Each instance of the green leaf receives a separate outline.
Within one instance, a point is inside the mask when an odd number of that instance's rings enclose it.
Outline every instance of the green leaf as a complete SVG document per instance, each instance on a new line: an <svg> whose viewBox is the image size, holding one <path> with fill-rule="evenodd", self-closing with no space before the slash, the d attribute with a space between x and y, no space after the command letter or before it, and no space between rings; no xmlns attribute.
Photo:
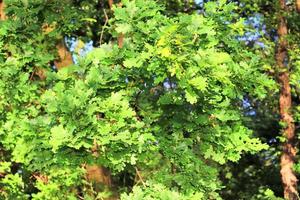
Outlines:
<svg viewBox="0 0 300 200"><path fill-rule="evenodd" d="M203 77L198 76L194 78L193 78L190 80L188 82L197 89L201 91L204 91L206 89L207 85L207 79Z"/></svg>
<svg viewBox="0 0 300 200"><path fill-rule="evenodd" d="M72 138L72 133L71 133L64 129L65 128L61 125L57 126L56 126L51 129L51 134L50 138L49 143L52 147L52 151L55 152L64 144L66 144L69 140L70 142L71 136Z"/></svg>
<svg viewBox="0 0 300 200"><path fill-rule="evenodd" d="M132 32L132 26L129 24L117 24L117 26L115 30L118 32L116 33L121 33L125 34L130 32L131 30Z"/></svg>
<svg viewBox="0 0 300 200"><path fill-rule="evenodd" d="M198 96L191 90L185 90L185 95L187 102L192 103L190 104L195 104L197 102L197 98Z"/></svg>
<svg viewBox="0 0 300 200"><path fill-rule="evenodd" d="M211 54L210 53L209 60L213 65L220 65L218 64L226 63L231 61L231 58L229 54L222 52L215 52Z"/></svg>
<svg viewBox="0 0 300 200"><path fill-rule="evenodd" d="M123 64L126 68L139 67L141 66L141 61L140 63L139 58L128 58L130 59L126 59L123 63Z"/></svg>

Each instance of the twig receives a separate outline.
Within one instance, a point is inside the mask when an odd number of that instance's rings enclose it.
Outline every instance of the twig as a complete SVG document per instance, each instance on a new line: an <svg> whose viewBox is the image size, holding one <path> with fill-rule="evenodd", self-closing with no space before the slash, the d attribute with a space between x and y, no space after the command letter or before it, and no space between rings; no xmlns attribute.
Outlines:
<svg viewBox="0 0 300 200"><path fill-rule="evenodd" d="M137 167L135 167L136 173L142 183L145 188L146 186L146 185L144 181L143 180L142 176L140 174L139 169L138 171Z"/></svg>
<svg viewBox="0 0 300 200"><path fill-rule="evenodd" d="M108 22L108 16L105 10L105 8L103 8L103 10L105 17L105 22L102 28L102 29L100 37L100 45L101 47L104 32L104 28L105 28Z"/></svg>
<svg viewBox="0 0 300 200"><path fill-rule="evenodd" d="M33 71L31 73L29 80L32 81L34 76L36 72L36 67L34 67Z"/></svg>

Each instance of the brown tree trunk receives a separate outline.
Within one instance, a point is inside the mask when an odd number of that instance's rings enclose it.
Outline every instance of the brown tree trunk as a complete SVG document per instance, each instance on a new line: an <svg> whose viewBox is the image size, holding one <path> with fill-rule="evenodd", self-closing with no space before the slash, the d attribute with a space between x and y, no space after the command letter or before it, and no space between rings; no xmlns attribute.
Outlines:
<svg viewBox="0 0 300 200"><path fill-rule="evenodd" d="M300 0L296 0L296 8L297 12L299 12L300 14Z"/></svg>
<svg viewBox="0 0 300 200"><path fill-rule="evenodd" d="M64 67L66 67L73 64L73 62L72 55L67 48L65 43L63 39L56 45L56 46L59 57L59 59L55 60L54 63L57 69L58 70L59 70Z"/></svg>
<svg viewBox="0 0 300 200"><path fill-rule="evenodd" d="M86 180L94 185L93 190L99 192L104 190L105 191L111 191L112 189L112 180L110 171L106 168L98 165L85 165L86 173ZM94 157L98 157L99 155L97 151L98 151L98 146L96 142L94 140L94 145L92 149L92 153ZM115 200L117 195L114 193L113 195L108 198L105 198L105 200Z"/></svg>
<svg viewBox="0 0 300 200"><path fill-rule="evenodd" d="M87 167L86 165L87 176L87 180L98 183L102 183L102 184L107 186L110 187L112 186L110 174L109 170L103 167L102 167L95 165L88 165Z"/></svg>
<svg viewBox="0 0 300 200"><path fill-rule="evenodd" d="M5 20L6 18L6 16L4 10L4 1L2 0L0 0L0 20Z"/></svg>
<svg viewBox="0 0 300 200"><path fill-rule="evenodd" d="M110 9L112 9L113 1L114 0L108 0L108 2Z"/></svg>
<svg viewBox="0 0 300 200"><path fill-rule="evenodd" d="M277 30L279 38L278 46L276 54L276 59L277 65L279 69L279 74L278 79L280 86L280 99L279 97L280 114L282 122L284 122L285 126L283 129L283 135L286 140L283 144L282 148L283 148L281 157L280 162L281 170L280 170L282 182L284 189L284 198L290 200L294 200L299 199L297 188L297 177L293 171L293 167L295 160L296 153L295 140L295 127L293 117L291 113L292 103L291 93L291 89L289 81L289 71L286 64L287 60L287 40L286 38L288 30L286 20L284 16L280 13L278 20L278 30ZM280 12L286 12L286 5L285 0L279 0L280 6Z"/></svg>

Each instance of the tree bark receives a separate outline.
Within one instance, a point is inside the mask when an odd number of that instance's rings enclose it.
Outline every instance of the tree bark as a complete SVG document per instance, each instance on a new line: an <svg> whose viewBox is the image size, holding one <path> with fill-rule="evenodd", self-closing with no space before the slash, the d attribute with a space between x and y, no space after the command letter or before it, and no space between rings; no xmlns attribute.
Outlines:
<svg viewBox="0 0 300 200"><path fill-rule="evenodd" d="M108 0L108 3L111 10L113 4L113 0Z"/></svg>
<svg viewBox="0 0 300 200"><path fill-rule="evenodd" d="M289 71L287 65L288 53L287 51L288 47L286 38L288 33L288 29L286 20L282 13L286 12L286 5L285 0L279 0L280 8L278 20L278 28L277 32L279 37L278 45L276 55L276 61L279 71L278 81L280 85L280 94L279 101L280 113L281 119L285 126L282 131L285 138L285 141L282 146L282 153L280 161L281 170L280 170L282 182L284 189L284 198L290 200L294 200L299 199L297 188L297 178L293 170L293 166L295 161L296 152L295 141L295 127L293 117L291 113L292 104L291 89L289 81Z"/></svg>
<svg viewBox="0 0 300 200"><path fill-rule="evenodd" d="M300 12L300 0L296 0L296 9L299 14Z"/></svg>
<svg viewBox="0 0 300 200"><path fill-rule="evenodd" d="M5 20L6 18L6 16L4 10L5 4L4 6L4 1L2 0L0 0L0 20Z"/></svg>
<svg viewBox="0 0 300 200"><path fill-rule="evenodd" d="M96 165L85 165L86 173L86 180L89 182L94 184L95 188L92 189L100 193L100 189L101 190L107 191L107 190L111 191L112 189L112 180L110 171L106 168L102 166ZM94 158L99 156L98 152L98 146L95 141L92 150ZM114 194L108 198L103 199L106 200L113 200L118 199L114 196L116 196L116 194Z"/></svg>
<svg viewBox="0 0 300 200"><path fill-rule="evenodd" d="M63 39L56 45L56 46L59 57L59 59L55 60L54 63L57 69L58 70L59 70L64 67L66 67L73 64L73 62L72 55L67 48L65 43Z"/></svg>

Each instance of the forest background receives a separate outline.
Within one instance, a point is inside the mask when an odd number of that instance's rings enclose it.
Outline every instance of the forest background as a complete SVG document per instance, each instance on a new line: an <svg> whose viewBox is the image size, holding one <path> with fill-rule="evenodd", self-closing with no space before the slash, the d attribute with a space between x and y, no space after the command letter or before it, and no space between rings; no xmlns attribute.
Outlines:
<svg viewBox="0 0 300 200"><path fill-rule="evenodd" d="M215 1L171 0L60 0L0 0L0 195L0 199L18 200L103 199L141 200L146 199L177 200L224 199L268 199L272 200L287 199L299 199L297 180L300 170L298 154L300 119L300 61L299 57L300 1L296 0L219 0Z"/></svg>

